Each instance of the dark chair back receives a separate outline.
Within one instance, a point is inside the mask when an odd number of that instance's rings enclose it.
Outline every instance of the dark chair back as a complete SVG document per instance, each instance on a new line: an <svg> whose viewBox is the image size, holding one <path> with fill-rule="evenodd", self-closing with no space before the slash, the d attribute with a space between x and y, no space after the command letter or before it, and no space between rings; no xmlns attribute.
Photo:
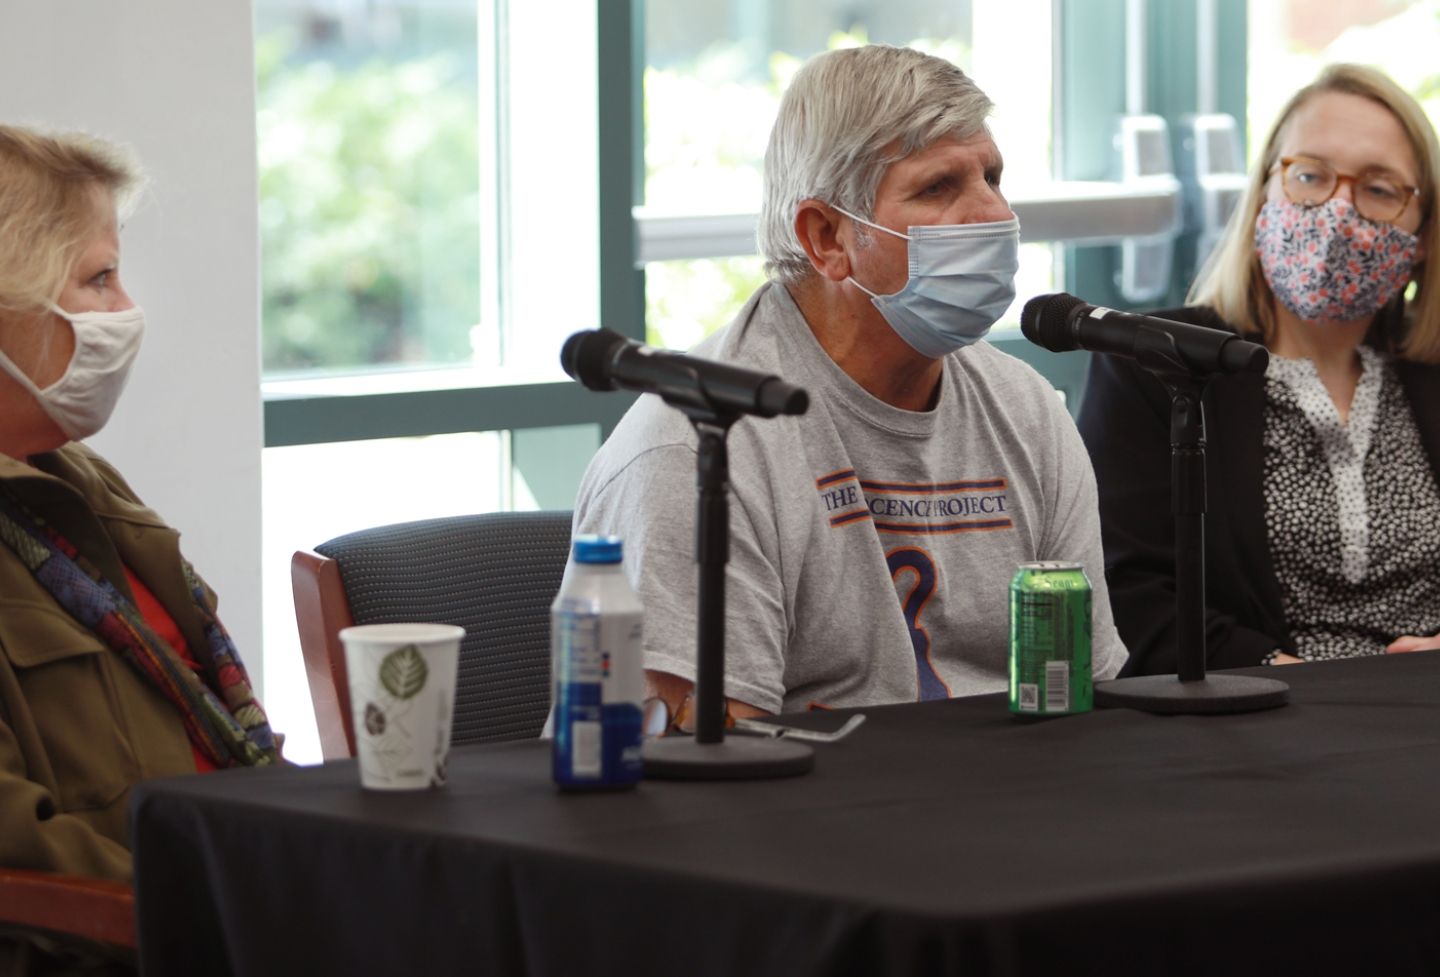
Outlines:
<svg viewBox="0 0 1440 977"><path fill-rule="evenodd" d="M383 526L347 534L317 546L315 554L297 553L292 565L297 614L325 756L353 755L354 743L343 654L336 634L347 624L410 622L450 623L464 627L451 743L460 744L536 737L542 729L550 701L549 608L560 585L569 552L571 519L569 510L468 515ZM348 607L337 609L337 595Z"/></svg>

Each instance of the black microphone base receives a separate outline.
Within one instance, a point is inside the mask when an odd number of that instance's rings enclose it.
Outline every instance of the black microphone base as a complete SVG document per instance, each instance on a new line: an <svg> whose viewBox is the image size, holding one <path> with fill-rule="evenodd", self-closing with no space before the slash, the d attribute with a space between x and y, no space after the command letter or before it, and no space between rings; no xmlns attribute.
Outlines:
<svg viewBox="0 0 1440 977"><path fill-rule="evenodd" d="M814 751L805 744L772 738L739 735L727 737L719 743L698 743L693 737L671 736L647 741L642 748L644 776L648 778L680 780L738 780L788 777L810 773L814 766Z"/></svg>
<svg viewBox="0 0 1440 977"><path fill-rule="evenodd" d="M1097 707L1134 709L1159 714L1229 714L1257 711L1279 707L1288 703L1289 686L1282 681L1260 677L1220 674L1193 681L1182 681L1175 675L1138 676L1097 683L1094 687L1094 702Z"/></svg>

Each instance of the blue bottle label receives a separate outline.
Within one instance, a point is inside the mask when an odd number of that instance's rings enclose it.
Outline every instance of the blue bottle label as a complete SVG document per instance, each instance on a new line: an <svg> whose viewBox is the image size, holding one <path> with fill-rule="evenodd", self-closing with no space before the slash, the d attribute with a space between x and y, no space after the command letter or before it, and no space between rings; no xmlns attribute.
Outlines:
<svg viewBox="0 0 1440 977"><path fill-rule="evenodd" d="M556 655L555 721L552 774L557 784L570 787L613 787L634 784L641 777L641 715L638 701L613 701L613 675L616 654L639 654L638 639L632 648L625 643L638 638L638 615L615 615L613 620L587 610L565 608L563 599L554 616Z"/></svg>

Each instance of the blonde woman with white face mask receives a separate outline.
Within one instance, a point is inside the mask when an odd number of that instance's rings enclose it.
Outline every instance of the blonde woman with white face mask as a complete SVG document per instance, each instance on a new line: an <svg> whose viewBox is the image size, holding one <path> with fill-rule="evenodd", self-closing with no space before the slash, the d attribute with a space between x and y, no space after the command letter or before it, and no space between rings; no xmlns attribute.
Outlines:
<svg viewBox="0 0 1440 977"><path fill-rule="evenodd" d="M132 872L124 817L129 787L147 777L276 762L276 743L229 638L215 615L215 598L179 553L178 534L138 500L114 468L80 442L103 428L120 396L144 335L144 314L124 289L120 269L119 215L134 198L142 179L125 154L95 139L0 126L0 865L127 880ZM34 946L0 940L0 973L21 969Z"/></svg>
<svg viewBox="0 0 1440 977"><path fill-rule="evenodd" d="M1289 101L1261 149L1248 192L1190 292L1188 308L1158 315L1239 332L1267 346L1272 357L1265 375L1219 376L1208 387L1207 656L1212 668L1440 650L1440 338L1440 233L1435 197L1440 185L1440 153L1430 124L1416 101L1375 68L1335 64ZM1175 672L1168 396L1158 382L1132 364L1096 356L1079 422L1098 478L1107 565L1115 616L1136 672Z"/></svg>

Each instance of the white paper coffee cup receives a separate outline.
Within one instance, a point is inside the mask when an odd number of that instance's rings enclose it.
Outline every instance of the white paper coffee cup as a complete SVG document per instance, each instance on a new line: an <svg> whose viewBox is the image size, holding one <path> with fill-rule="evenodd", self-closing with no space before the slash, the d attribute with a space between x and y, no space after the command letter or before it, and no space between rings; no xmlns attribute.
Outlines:
<svg viewBox="0 0 1440 977"><path fill-rule="evenodd" d="M344 644L357 753L362 787L384 790L420 790L445 784L460 643L466 631L460 627L446 624L396 623L355 626L339 631Z"/></svg>

